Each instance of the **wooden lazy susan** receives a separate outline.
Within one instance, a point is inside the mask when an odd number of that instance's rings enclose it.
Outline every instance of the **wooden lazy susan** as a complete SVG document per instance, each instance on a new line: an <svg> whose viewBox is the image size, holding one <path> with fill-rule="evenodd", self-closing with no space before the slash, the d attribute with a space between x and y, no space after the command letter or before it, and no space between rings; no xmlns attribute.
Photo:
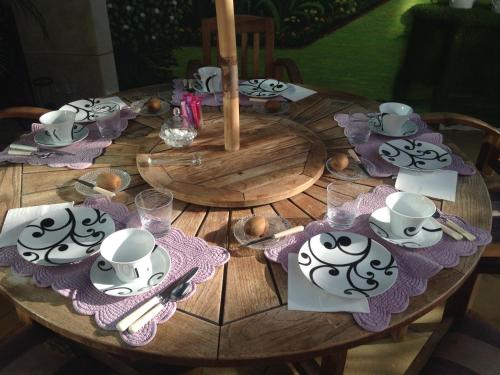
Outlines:
<svg viewBox="0 0 500 375"><path fill-rule="evenodd" d="M205 121L204 126L190 148L174 149L163 144L154 149L154 154L137 154L137 165L142 178L156 190L170 190L177 199L195 204L218 207L246 207L272 203L295 195L305 190L321 177L326 159L326 150L324 145L310 130L290 120L274 116L240 114L240 150L232 152L224 151L224 125L222 117ZM188 158L198 152L202 159L201 165L174 165L176 160Z"/></svg>

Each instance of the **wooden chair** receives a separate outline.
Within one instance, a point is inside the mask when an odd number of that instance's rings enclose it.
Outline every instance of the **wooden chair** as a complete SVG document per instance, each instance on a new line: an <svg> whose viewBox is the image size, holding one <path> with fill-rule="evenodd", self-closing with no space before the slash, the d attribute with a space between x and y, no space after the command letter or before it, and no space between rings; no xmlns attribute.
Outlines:
<svg viewBox="0 0 500 375"><path fill-rule="evenodd" d="M12 107L0 109L0 149L11 143L19 137L23 133L30 130L31 122L26 120L38 121L40 116L50 111L47 109L35 107Z"/></svg>
<svg viewBox="0 0 500 375"><path fill-rule="evenodd" d="M481 120L470 116L454 113L438 112L423 114L422 118L428 125L453 125L460 124L480 130L483 135L482 141L477 159L475 162L476 167L483 176L486 182L490 195L494 196L493 193L500 192L500 130ZM494 242L487 247L480 260L478 268L479 272L494 273L500 273L500 242ZM496 219L500 220L500 216ZM500 232L498 237L500 238Z"/></svg>
<svg viewBox="0 0 500 375"><path fill-rule="evenodd" d="M481 120L473 117L457 113L441 112L434 112L421 115L422 120L433 127L437 127L441 125L449 126L458 124L477 129L482 132L482 139L478 156L475 162L476 167L485 179L490 194L500 191L500 130ZM473 297L474 286L480 273L500 273L500 242L493 242L487 246L478 264L476 271L462 288L461 293L451 305L447 309L453 312L446 315L453 315L457 313L462 316L466 313L468 307ZM405 337L408 326L404 326L392 332L392 336L395 341L399 341ZM460 152L458 148L454 151ZM500 227L500 216L498 218ZM498 235L500 241L500 232ZM495 216L493 220L495 223Z"/></svg>
<svg viewBox="0 0 500 375"><path fill-rule="evenodd" d="M11 107L0 109L0 119L25 119L38 120L40 116L50 111L51 110L37 107L33 107L21 106L19 107Z"/></svg>
<svg viewBox="0 0 500 375"><path fill-rule="evenodd" d="M461 319L455 321L450 317L445 318L439 328L435 330L405 373L405 375L493 375L500 374L500 331L474 316L469 315Z"/></svg>
<svg viewBox="0 0 500 375"><path fill-rule="evenodd" d="M303 83L303 79L297 66L292 59L282 58L273 60L274 45L275 37L273 19L248 15L239 15L235 17L236 33L240 40L239 77L243 79L264 77L269 78L283 79L285 72L291 82L296 83ZM197 69L202 66L210 66L214 64L212 61L212 34L217 34L217 25L216 18L202 19L202 60L192 60L188 62L186 74L186 78L192 78ZM263 35L264 43L264 72L260 74L260 51L261 35ZM252 63L253 68L251 73L249 67L249 46L250 38L253 39L252 50ZM217 43L217 59L216 64L220 66L220 57Z"/></svg>

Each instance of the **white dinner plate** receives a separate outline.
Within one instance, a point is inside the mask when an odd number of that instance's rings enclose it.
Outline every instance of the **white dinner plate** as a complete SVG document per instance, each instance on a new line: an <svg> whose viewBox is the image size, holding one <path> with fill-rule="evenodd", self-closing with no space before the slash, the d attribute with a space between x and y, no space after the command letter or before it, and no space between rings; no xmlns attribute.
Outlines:
<svg viewBox="0 0 500 375"><path fill-rule="evenodd" d="M239 84L239 92L244 95L255 98L270 98L279 96L284 91L289 87L283 82L279 81L275 79L252 79L250 80L244 81Z"/></svg>
<svg viewBox="0 0 500 375"><path fill-rule="evenodd" d="M426 220L423 225L422 230L418 232L415 236L407 237L402 237L393 233L390 226L390 213L388 207L383 207L374 211L369 218L369 224L374 233L386 241L402 247L411 248L420 248L432 246L436 244L442 239L443 233L440 225L432 218Z"/></svg>
<svg viewBox="0 0 500 375"><path fill-rule="evenodd" d="M90 273L90 278L94 287L105 294L118 297L124 297L133 296L145 293L152 289L162 282L168 274L171 267L171 261L168 252L160 246L156 245L151 255L152 267L153 267L152 274L147 280L136 280L129 282L122 282L116 275L116 273L112 266L101 256L98 257L92 266Z"/></svg>
<svg viewBox="0 0 500 375"><path fill-rule="evenodd" d="M452 162L452 156L449 152L434 144L417 140L398 139L389 141L380 145L378 152L381 158L393 165L401 168L419 171L429 171L438 170L449 166Z"/></svg>
<svg viewBox="0 0 500 375"><path fill-rule="evenodd" d="M17 242L17 249L20 255L27 261L37 265L50 266L56 266L80 261L97 253L103 240L115 230L115 225L111 216L97 209L85 207L74 207L49 212L27 225L21 233Z"/></svg>
<svg viewBox="0 0 500 375"><path fill-rule="evenodd" d="M120 109L126 108L126 104L122 102L119 98L89 98L87 99L82 99L63 105L59 110L66 110L76 112L75 122L82 123L90 123L95 121L95 119L91 109L93 106L102 102L115 102L120 105Z"/></svg>
<svg viewBox="0 0 500 375"><path fill-rule="evenodd" d="M76 123L73 127L72 136L72 141L68 142L55 142L46 132L42 130L36 133L34 137L35 143L43 147L53 148L64 147L81 142L88 137L89 133L89 129L85 126L80 125Z"/></svg>
<svg viewBox="0 0 500 375"><path fill-rule="evenodd" d="M317 286L331 294L352 299L376 296L388 290L396 281L398 273L398 268L392 255L386 248L377 242L365 236L353 233L336 231L318 234L303 244L299 252L298 259L300 268L307 279Z"/></svg>

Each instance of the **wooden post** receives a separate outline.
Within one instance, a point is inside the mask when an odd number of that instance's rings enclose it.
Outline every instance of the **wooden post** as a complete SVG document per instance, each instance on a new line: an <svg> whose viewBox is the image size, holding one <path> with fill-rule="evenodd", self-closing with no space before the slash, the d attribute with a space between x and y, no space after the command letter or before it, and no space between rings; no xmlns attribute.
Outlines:
<svg viewBox="0 0 500 375"><path fill-rule="evenodd" d="M238 151L240 146L239 121L239 101L238 78L238 70L236 40L234 10L233 0L215 0L216 7L218 35L219 46L223 79L223 103L225 149L228 151Z"/></svg>

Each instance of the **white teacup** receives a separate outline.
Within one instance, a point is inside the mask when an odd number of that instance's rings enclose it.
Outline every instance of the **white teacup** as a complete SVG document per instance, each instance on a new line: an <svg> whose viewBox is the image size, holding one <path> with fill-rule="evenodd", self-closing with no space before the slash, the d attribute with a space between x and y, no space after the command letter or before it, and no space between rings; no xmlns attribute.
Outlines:
<svg viewBox="0 0 500 375"><path fill-rule="evenodd" d="M151 254L155 246L155 239L153 235L147 231L140 229L130 228L117 231L106 238L102 243L100 249L100 254L114 269L118 278L124 282L130 282L138 279L147 280L152 274Z"/></svg>
<svg viewBox="0 0 500 375"><path fill-rule="evenodd" d="M476 0L450 0L449 3L450 7L464 9L470 9L472 8L475 1Z"/></svg>
<svg viewBox="0 0 500 375"><path fill-rule="evenodd" d="M492 0L492 11L496 13L499 13L500 15L500 0Z"/></svg>
<svg viewBox="0 0 500 375"><path fill-rule="evenodd" d="M199 86L201 91L212 92L222 92L222 72L221 68L217 67L209 66L198 68L198 72L193 75L198 81Z"/></svg>
<svg viewBox="0 0 500 375"><path fill-rule="evenodd" d="M403 237L413 237L420 231L424 222L431 217L436 211L436 206L431 200L424 196L415 193L401 192L391 193L387 198L385 202L390 212L390 224L392 232L397 235Z"/></svg>
<svg viewBox="0 0 500 375"><path fill-rule="evenodd" d="M46 134L50 137L55 144L59 143L63 144L70 143L73 139L72 133L74 121L75 123L76 112L69 111L63 110L58 110L46 113L39 118L40 123L44 126L44 130Z"/></svg>
<svg viewBox="0 0 500 375"><path fill-rule="evenodd" d="M386 113L396 115L405 116L409 116L414 113L412 107L402 103L392 102L385 102L387 103L382 103L379 107L379 111L382 113Z"/></svg>

